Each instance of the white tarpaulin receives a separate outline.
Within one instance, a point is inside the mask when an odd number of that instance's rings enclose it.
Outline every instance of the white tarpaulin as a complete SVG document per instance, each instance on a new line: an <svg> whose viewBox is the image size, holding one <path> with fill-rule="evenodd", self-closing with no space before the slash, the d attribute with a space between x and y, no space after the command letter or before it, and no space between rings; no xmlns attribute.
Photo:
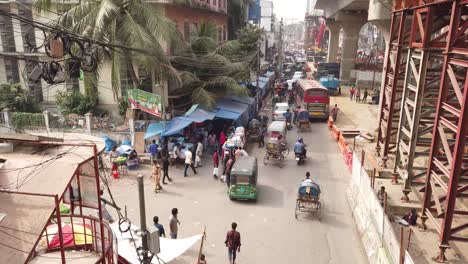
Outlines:
<svg viewBox="0 0 468 264"><path fill-rule="evenodd" d="M171 261L177 257L183 254L196 243L202 238L202 234L191 236L191 237L180 239L171 239L160 237L160 251L161 251L158 255L159 259L167 263ZM140 263L138 258L134 244L131 239L130 231L122 234L119 230L117 222L110 225L117 239L118 243L118 254L125 259L131 263L138 264ZM136 226L132 225L131 231L135 240L136 245L138 248L141 244L141 237L134 232L139 229ZM158 264L158 261L155 256L151 262Z"/></svg>

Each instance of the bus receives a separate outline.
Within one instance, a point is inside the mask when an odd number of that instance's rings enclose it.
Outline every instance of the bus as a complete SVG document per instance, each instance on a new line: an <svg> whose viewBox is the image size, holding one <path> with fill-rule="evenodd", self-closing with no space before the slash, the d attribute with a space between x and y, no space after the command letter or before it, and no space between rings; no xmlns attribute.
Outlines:
<svg viewBox="0 0 468 264"><path fill-rule="evenodd" d="M329 116L329 110L330 96L327 88L323 87L318 81L314 80L307 79L297 80L296 91L296 105L300 106L299 105L308 111L311 119L323 119L327 120Z"/></svg>

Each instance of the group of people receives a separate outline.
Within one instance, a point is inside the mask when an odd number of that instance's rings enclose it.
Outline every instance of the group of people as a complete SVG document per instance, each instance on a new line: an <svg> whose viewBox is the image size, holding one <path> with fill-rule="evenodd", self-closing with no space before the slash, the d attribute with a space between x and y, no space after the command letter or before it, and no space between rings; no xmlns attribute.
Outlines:
<svg viewBox="0 0 468 264"><path fill-rule="evenodd" d="M228 257L231 264L235 264L236 257L238 252L240 252L241 242L241 236L237 229L237 223L233 221L231 225L231 229L227 233L224 242L228 250ZM169 234L171 239L177 239L180 224L181 224L178 218L178 208L172 208L171 213L169 220ZM153 220L153 224L154 228L158 231L160 237L166 237L165 229L163 225L159 221L159 217L154 215ZM198 263L203 264L207 264L206 258L204 254L201 254L199 258L200 258Z"/></svg>
<svg viewBox="0 0 468 264"><path fill-rule="evenodd" d="M218 179L226 183L229 188L230 185L231 171L236 160L237 159L242 156L248 156L248 153L240 146L231 149L222 151L222 155L219 155L219 152L217 151L214 152L212 157L213 165L213 178L217 180ZM220 166L220 157L222 160L222 171L219 170Z"/></svg>
<svg viewBox="0 0 468 264"><path fill-rule="evenodd" d="M361 88L355 88L355 86L352 86L350 89L350 100L353 101L353 99L358 103L365 103L367 99L368 95L368 90L366 89L364 89L363 95L361 100Z"/></svg>

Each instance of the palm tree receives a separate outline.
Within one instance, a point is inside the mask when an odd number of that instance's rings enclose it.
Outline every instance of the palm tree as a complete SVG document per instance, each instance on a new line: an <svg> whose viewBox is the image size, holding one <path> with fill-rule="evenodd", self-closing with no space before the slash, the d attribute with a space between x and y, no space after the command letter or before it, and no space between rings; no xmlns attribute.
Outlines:
<svg viewBox="0 0 468 264"><path fill-rule="evenodd" d="M248 95L248 90L240 85L239 81L244 80L248 80L250 74L248 65L249 60L232 61L223 55L223 51L234 49L237 43L229 43L219 46L216 40L216 36L217 32L216 25L210 22L202 22L198 30L195 32L189 48L178 52L179 53L171 58L171 62L174 67L180 71L179 75L182 81L183 88L191 93L192 103L200 104L210 109L215 106L217 98L229 95L233 95L244 96Z"/></svg>
<svg viewBox="0 0 468 264"><path fill-rule="evenodd" d="M183 43L174 23L160 13L156 8L145 1L137 0L90 0L80 2L58 17L54 22L58 26L63 27L82 36L104 42L129 47L133 49L113 49L109 51L102 47L92 50L101 57L105 53L112 64L112 87L115 99L120 96L120 67L127 67L137 88L141 85L141 81L135 69L143 68L150 75L155 72L164 73L170 77L179 78L171 65L165 51L164 44L173 47L181 47ZM37 0L36 5L40 10L50 10L54 0ZM136 51L137 49L148 51L144 53Z"/></svg>

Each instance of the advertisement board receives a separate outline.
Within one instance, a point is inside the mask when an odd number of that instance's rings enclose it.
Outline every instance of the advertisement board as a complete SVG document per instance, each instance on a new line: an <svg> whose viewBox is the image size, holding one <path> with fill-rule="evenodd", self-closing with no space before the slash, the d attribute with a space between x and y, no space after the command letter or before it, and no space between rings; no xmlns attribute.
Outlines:
<svg viewBox="0 0 468 264"><path fill-rule="evenodd" d="M128 90L128 96L129 104L131 109L139 109L150 114L160 117L162 117L162 113L163 107L162 103L161 96L156 94L150 93L142 90L136 89Z"/></svg>
<svg viewBox="0 0 468 264"><path fill-rule="evenodd" d="M252 1L249 5L248 16L248 20L253 22L255 24L259 24L260 19L261 17L261 13L260 0L254 0L256 1Z"/></svg>

